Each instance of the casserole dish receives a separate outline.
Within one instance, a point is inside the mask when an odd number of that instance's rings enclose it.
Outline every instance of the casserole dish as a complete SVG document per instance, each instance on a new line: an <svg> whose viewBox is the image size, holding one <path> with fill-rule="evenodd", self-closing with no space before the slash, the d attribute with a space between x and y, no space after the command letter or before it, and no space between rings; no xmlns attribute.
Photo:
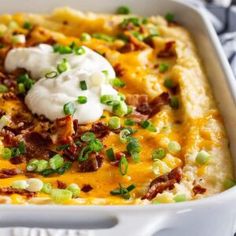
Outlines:
<svg viewBox="0 0 236 236"><path fill-rule="evenodd" d="M233 224L233 209L230 208L228 212L222 210L224 204L228 205L233 198L234 188L223 193L210 198L194 202L156 206L128 207L71 207L41 206L42 207L30 206L17 207L9 206L2 206L1 213L2 220L1 223L3 227L11 226L48 227L90 228L109 227L113 227L109 230L98 230L95 234L106 235L116 234L135 235L151 235L159 230L158 235L189 235L200 234L199 230L194 230L192 223L194 223L196 229L202 228L201 235L229 235L231 229ZM187 27L190 31L194 28L193 34L196 42L201 42L201 47L198 48L202 57L217 100L225 121L231 143L234 141L233 131L235 116L235 86L233 86L234 80L212 28L203 16L190 7L184 5L176 2L158 2L150 1L148 5L150 9L142 1L134 6L130 3L133 11L143 15L158 14L162 14L168 11L174 12L178 16L177 20ZM116 2L116 6L105 1L100 7L105 7L95 9L91 6L93 1L87 1L85 5L82 3L79 9L108 12L124 2ZM213 232L214 228L204 227L209 224L209 218L212 223L220 222L222 218L229 219L226 221L232 225L227 227L223 225ZM3 6L2 12L8 12L11 6ZM25 212L24 221L20 221L22 209ZM76 8L76 2L71 1L66 3ZM29 7L27 10L32 11L30 3L26 2ZM181 12L186 12L183 19L181 19ZM8 209L14 208L14 216ZM234 156L234 151L231 145L232 156ZM57 6L61 4L64 5L63 2L57 2ZM15 10L25 11L19 7ZM51 0L50 5L56 6ZM47 219L44 215L47 210ZM40 224L35 222L37 214L37 220ZM48 10L42 7L42 11ZM154 6L158 9L154 11ZM89 222L84 218L89 218ZM206 50L209 54L205 55ZM10 7L5 10L4 7ZM61 211L62 210L61 214L56 214ZM137 224L140 225L137 230ZM209 215L210 212L215 213ZM181 217L177 215L181 213ZM99 215L99 220L96 219Z"/></svg>

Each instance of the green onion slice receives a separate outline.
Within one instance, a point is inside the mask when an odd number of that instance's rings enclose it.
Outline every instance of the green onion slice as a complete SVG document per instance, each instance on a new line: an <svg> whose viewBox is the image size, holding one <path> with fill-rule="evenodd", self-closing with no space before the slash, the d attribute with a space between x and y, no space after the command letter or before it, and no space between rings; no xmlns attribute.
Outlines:
<svg viewBox="0 0 236 236"><path fill-rule="evenodd" d="M126 155L123 155L120 160L119 165L119 171L122 176L126 175L128 170L128 162L125 156Z"/></svg>
<svg viewBox="0 0 236 236"><path fill-rule="evenodd" d="M73 103L71 102L69 102L65 104L63 108L65 116L66 115L73 115L75 112L75 107Z"/></svg>

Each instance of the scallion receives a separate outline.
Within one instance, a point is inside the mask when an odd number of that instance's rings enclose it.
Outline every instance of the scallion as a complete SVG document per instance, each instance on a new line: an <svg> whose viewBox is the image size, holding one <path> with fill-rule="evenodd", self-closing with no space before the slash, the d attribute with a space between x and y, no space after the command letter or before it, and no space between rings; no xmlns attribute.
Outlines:
<svg viewBox="0 0 236 236"><path fill-rule="evenodd" d="M196 157L196 163L202 165L204 165L208 163L210 159L210 157L211 157L209 153L203 150L199 151Z"/></svg>
<svg viewBox="0 0 236 236"><path fill-rule="evenodd" d="M164 63L161 63L159 66L159 72L162 73L166 72L169 68L169 65Z"/></svg>
<svg viewBox="0 0 236 236"><path fill-rule="evenodd" d="M57 70L59 74L64 72L68 70L70 67L70 66L66 58L64 58L63 57L62 62L60 62L57 66Z"/></svg>
<svg viewBox="0 0 236 236"><path fill-rule="evenodd" d="M106 150L106 154L109 160L111 161L115 161L115 156L113 148L110 148Z"/></svg>
<svg viewBox="0 0 236 236"><path fill-rule="evenodd" d="M49 160L49 165L51 169L55 170L63 166L64 162L64 160L62 156L58 154L55 155L51 158Z"/></svg>
<svg viewBox="0 0 236 236"><path fill-rule="evenodd" d="M85 96L78 96L77 101L79 104L86 104L87 102L87 97Z"/></svg>
<svg viewBox="0 0 236 236"><path fill-rule="evenodd" d="M127 6L121 6L117 8L116 13L116 14L120 14L125 15L130 14L131 11L130 10Z"/></svg>
<svg viewBox="0 0 236 236"><path fill-rule="evenodd" d="M158 159L162 160L166 155L166 153L164 149L162 148L159 148L155 149L152 153L152 160L156 161Z"/></svg>
<svg viewBox="0 0 236 236"><path fill-rule="evenodd" d="M6 85L2 84L0 84L0 93L3 93L8 92L8 87Z"/></svg>
<svg viewBox="0 0 236 236"><path fill-rule="evenodd" d="M87 90L87 86L86 81L82 80L84 81L80 81L80 86L81 90Z"/></svg>
<svg viewBox="0 0 236 236"><path fill-rule="evenodd" d="M92 38L91 37L88 33L82 33L80 37L80 40L83 41L88 41Z"/></svg>
<svg viewBox="0 0 236 236"><path fill-rule="evenodd" d="M114 116L110 118L108 122L108 126L112 129L116 129L120 128L121 124L120 118L115 116Z"/></svg>
<svg viewBox="0 0 236 236"><path fill-rule="evenodd" d="M65 104L63 108L64 114L67 115L73 115L74 114L76 109L75 108L74 104L71 102L69 102Z"/></svg>
<svg viewBox="0 0 236 236"><path fill-rule="evenodd" d="M53 189L51 192L51 197L54 202L58 204L62 204L67 202L71 200L73 195L74 194L70 191L66 189Z"/></svg>
<svg viewBox="0 0 236 236"><path fill-rule="evenodd" d="M57 71L52 71L47 73L46 72L45 77L49 79L56 78L58 74Z"/></svg>
<svg viewBox="0 0 236 236"><path fill-rule="evenodd" d="M89 142L95 139L96 137L94 133L92 132L86 132L81 136L81 140L84 142Z"/></svg>
<svg viewBox="0 0 236 236"><path fill-rule="evenodd" d="M126 155L123 155L120 160L119 163L119 171L122 176L127 174L128 168L128 162L125 156Z"/></svg>

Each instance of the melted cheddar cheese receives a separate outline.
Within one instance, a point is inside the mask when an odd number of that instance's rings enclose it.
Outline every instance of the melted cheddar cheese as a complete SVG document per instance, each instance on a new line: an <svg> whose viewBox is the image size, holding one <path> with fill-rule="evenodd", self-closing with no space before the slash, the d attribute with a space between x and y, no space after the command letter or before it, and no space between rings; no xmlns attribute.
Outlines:
<svg viewBox="0 0 236 236"><path fill-rule="evenodd" d="M216 106L215 101L193 41L186 29L176 23L168 23L164 18L155 16L147 18L147 22L137 27L130 25L130 29L121 30L120 25L123 20L132 16L87 14L67 8L56 9L51 15L23 14L7 15L0 16L0 23L9 27L10 22L16 22L18 27L7 31L1 36L0 41L3 46L0 50L1 60L0 82L5 83L1 78L5 73L3 64L7 46L22 47L36 45L40 43L53 43L68 45L74 42L79 45L83 45L103 55L111 64L120 78L125 82L125 86L117 90L126 96L133 94L146 94L150 101L164 92L178 99L178 106L176 110L168 104L161 107L160 111L149 119L156 128L156 133L143 128L138 123L131 127L138 131L132 136L138 140L141 146L140 161L136 163L129 158L127 174L121 175L117 166L111 164L104 153L103 165L95 172L78 172L78 162L74 161L71 168L62 175L55 175L44 177L36 173L36 177L47 183L51 183L53 187L57 189L57 180L67 184L76 183L81 187L89 184L93 189L88 192L81 191L79 198L72 199L67 204L139 204L175 202L175 197L184 193L186 200L196 199L219 193L225 189L225 181L233 178L232 163L228 146L228 142L222 119ZM0 109L10 117L19 116L32 121L35 131L42 132L42 122L29 111L20 97L16 99L4 99L4 92L0 96ZM180 182L174 184L174 187L158 193L151 201L141 199L145 194L151 181L157 177L169 172L178 167L182 168L183 174ZM27 162L13 164L8 160L0 159L0 169L19 168L23 173L8 178L0 179L0 188L9 187L16 180L27 179L26 168ZM30 203L37 204L43 204L52 203L49 195L44 193L37 193L36 197L29 199L13 193L9 199L4 196L0 199L0 203L12 202L14 204ZM104 151L108 148L113 148L115 153L126 151L126 145L120 141L119 134L111 132L103 139ZM130 192L130 199L124 199L120 196L114 196L109 193L120 185L127 186L135 184L136 188ZM153 171L154 162L152 158L152 152L158 148L163 148L167 152L166 156L155 164L156 171ZM199 165L196 161L197 153L202 150L207 151L210 155L210 160L207 164ZM10 44L12 34L26 34L26 44ZM171 141L175 141L181 146L181 150L175 153L168 152L168 145ZM166 79L170 79L176 85L176 91L172 91L164 85ZM98 122L107 123L113 114L105 111L104 116ZM194 193L193 189L197 184L206 190L203 194ZM98 37L92 37L96 33L108 35L113 40L104 40ZM91 39L85 41L80 39L83 32L92 35ZM159 35L150 38L151 44L147 39L152 29ZM23 28L24 22L29 22L33 26L30 30ZM127 117L122 117L121 122L124 128ZM125 36L125 41L118 37L122 32ZM165 56L166 52L170 53L168 48L168 42L172 54ZM162 70L163 63L167 68ZM131 43L126 41L131 39Z"/></svg>

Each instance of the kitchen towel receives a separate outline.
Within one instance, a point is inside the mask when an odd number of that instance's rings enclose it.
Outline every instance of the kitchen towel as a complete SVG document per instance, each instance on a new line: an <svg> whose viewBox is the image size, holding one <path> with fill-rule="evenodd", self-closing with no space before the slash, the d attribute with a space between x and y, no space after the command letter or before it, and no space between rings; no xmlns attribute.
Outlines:
<svg viewBox="0 0 236 236"><path fill-rule="evenodd" d="M208 18L212 23L219 37L227 57L232 68L233 72L236 78L236 7L235 5L230 7L224 6L229 4L230 0L214 0L210 1L208 0L208 2L213 2L211 3L206 3L202 1L198 0L191 0L185 1L183 0L183 2L187 2L194 5L195 6L201 11L205 14L206 14ZM220 3L222 5L217 5Z"/></svg>

